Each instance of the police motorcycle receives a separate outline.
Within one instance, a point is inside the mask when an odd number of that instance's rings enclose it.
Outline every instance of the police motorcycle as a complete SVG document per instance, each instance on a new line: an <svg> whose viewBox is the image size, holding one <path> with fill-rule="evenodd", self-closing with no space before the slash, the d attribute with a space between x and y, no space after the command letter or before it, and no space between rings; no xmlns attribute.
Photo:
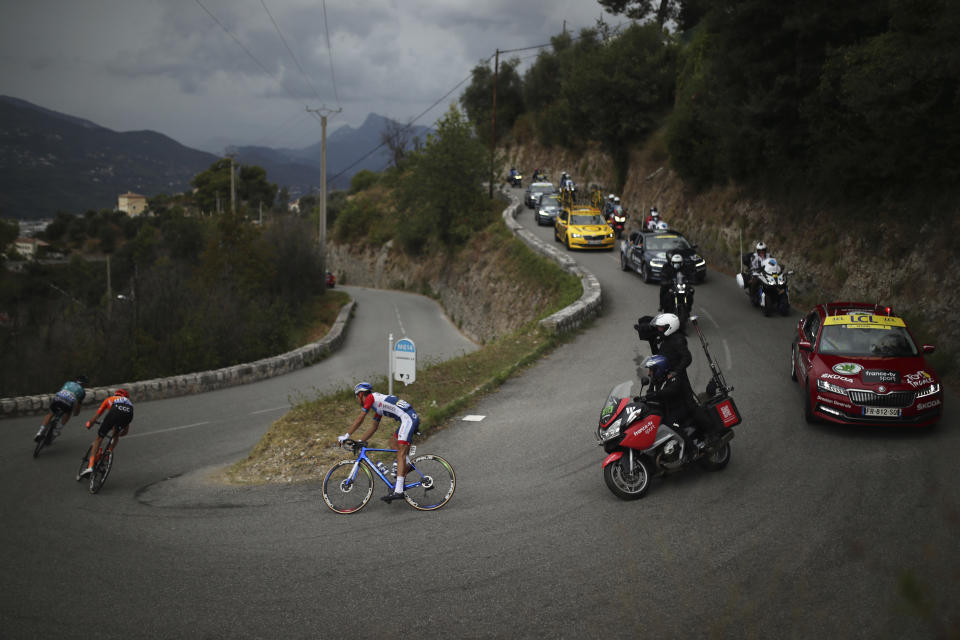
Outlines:
<svg viewBox="0 0 960 640"><path fill-rule="evenodd" d="M643 387L651 382L643 376L635 396L633 380L622 382L611 390L603 406L596 432L597 443L607 454L602 464L604 481L611 493L624 500L635 500L643 497L649 489L652 478L667 475L696 465L708 471L720 471L728 465L731 455L730 442L734 435L733 428L742 420L731 395L733 387L728 386L719 368L710 356L707 344L697 323L697 316L692 316L691 323L695 326L712 372L711 380L701 401L708 417L721 435L708 444L696 439L694 428L667 422L663 410L655 400L643 394ZM692 450L687 442L693 443Z"/></svg>
<svg viewBox="0 0 960 640"><path fill-rule="evenodd" d="M776 312L784 316L789 315L790 310L788 278L795 272L791 270L784 272L782 267L774 257L768 257L761 264L760 269L752 271L750 277L756 279L758 285L754 288L750 287L750 283L744 279L743 274L737 274L738 285L744 288L753 305L761 308L766 316L771 316Z"/></svg>
<svg viewBox="0 0 960 640"><path fill-rule="evenodd" d="M689 317L692 310L695 290L692 284L690 284L686 275L681 271L675 274L673 282L669 285L667 303L670 308L664 310L678 316L682 327Z"/></svg>

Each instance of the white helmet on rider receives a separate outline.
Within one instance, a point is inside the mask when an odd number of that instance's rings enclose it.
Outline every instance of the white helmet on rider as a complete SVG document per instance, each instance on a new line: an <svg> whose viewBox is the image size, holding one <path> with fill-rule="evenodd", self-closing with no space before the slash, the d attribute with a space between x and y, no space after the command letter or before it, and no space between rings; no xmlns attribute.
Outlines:
<svg viewBox="0 0 960 640"><path fill-rule="evenodd" d="M679 254L674 254L671 258L671 264L673 268L679 271L681 269L683 261L683 257Z"/></svg>
<svg viewBox="0 0 960 640"><path fill-rule="evenodd" d="M679 330L680 324L678 316L672 313L660 313L652 321L653 326L659 331L663 328L662 335L666 337L671 335Z"/></svg>
<svg viewBox="0 0 960 640"><path fill-rule="evenodd" d="M658 210L654 207L650 209L650 215L655 219L659 219L659 214Z"/></svg>
<svg viewBox="0 0 960 640"><path fill-rule="evenodd" d="M758 254L761 252L767 253L767 245L762 241L761 241L757 243L756 248L756 253Z"/></svg>

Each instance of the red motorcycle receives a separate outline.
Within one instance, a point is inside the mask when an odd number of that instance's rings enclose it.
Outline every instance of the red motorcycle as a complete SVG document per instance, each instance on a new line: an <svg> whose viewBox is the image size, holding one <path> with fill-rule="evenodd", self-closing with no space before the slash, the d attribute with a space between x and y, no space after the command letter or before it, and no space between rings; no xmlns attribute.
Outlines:
<svg viewBox="0 0 960 640"><path fill-rule="evenodd" d="M619 384L612 389L603 407L596 434L598 443L608 454L602 464L605 483L614 495L625 500L641 499L648 490L652 478L684 469L695 463L710 472L725 469L731 457L730 441L734 435L732 428L742 421L723 377L718 367L706 353L714 376L708 388L709 396L704 405L708 415L722 435L710 444L698 440L692 427L684 427L666 422L662 411L656 402L642 398L643 387L649 380L642 378L638 395L633 395L633 381L627 381ZM696 327L705 351L707 346L693 315L690 320ZM693 450L686 442L694 443Z"/></svg>
<svg viewBox="0 0 960 640"><path fill-rule="evenodd" d="M607 224L615 231L617 239L621 237L624 229L627 216L626 212L621 205L614 205L607 208L606 215Z"/></svg>

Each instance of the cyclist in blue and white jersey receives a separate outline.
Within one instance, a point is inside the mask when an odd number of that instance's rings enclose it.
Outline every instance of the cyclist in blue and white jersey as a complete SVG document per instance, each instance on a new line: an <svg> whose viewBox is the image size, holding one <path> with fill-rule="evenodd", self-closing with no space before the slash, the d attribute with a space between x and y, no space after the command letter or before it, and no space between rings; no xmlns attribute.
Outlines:
<svg viewBox="0 0 960 640"><path fill-rule="evenodd" d="M78 415L86 393L84 386L88 384L88 378L84 375L78 375L74 379L65 383L61 389L53 397L49 407L49 411L46 415L38 432L35 437L35 441L39 441L43 436L53 416L54 411L61 412L62 418L57 427L54 435L59 436L61 430L66 424L72 415Z"/></svg>
<svg viewBox="0 0 960 640"><path fill-rule="evenodd" d="M399 425L393 437L397 452L397 473L395 491L381 499L388 503L404 497L404 478L407 465L407 456L413 435L419 430L420 418L410 404L394 395L387 395L375 392L369 382L362 382L355 386L354 393L361 406L361 412L346 433L338 438L338 444L349 438L354 431L359 428L369 412L373 410L373 425L360 440L366 442L374 435L378 428L382 417L387 416L398 421Z"/></svg>

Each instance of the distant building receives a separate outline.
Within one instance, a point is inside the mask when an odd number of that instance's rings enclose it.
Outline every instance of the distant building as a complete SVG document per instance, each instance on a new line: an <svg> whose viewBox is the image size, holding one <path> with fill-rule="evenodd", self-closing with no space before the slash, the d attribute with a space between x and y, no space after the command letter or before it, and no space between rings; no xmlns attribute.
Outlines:
<svg viewBox="0 0 960 640"><path fill-rule="evenodd" d="M34 238L20 237L15 240L14 246L16 251L25 258L30 259L35 259L40 248L41 247L49 246L47 242Z"/></svg>
<svg viewBox="0 0 960 640"><path fill-rule="evenodd" d="M133 217L141 215L146 211L147 205L146 197L137 193L128 192L119 196L117 209L128 214L129 216Z"/></svg>

